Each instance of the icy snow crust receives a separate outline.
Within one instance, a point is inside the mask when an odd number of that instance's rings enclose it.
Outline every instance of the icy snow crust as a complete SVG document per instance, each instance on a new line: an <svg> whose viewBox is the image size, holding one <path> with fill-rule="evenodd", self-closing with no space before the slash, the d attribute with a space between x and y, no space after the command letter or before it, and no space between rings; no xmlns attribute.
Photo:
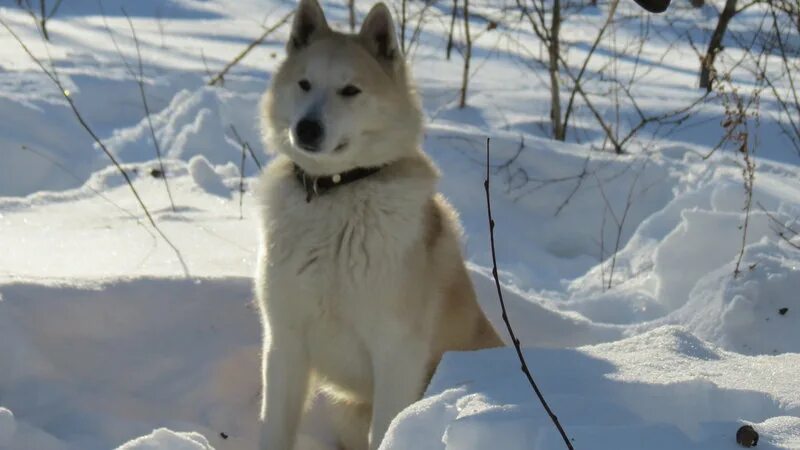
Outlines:
<svg viewBox="0 0 800 450"><path fill-rule="evenodd" d="M240 180L241 149L230 126L267 161L257 127L258 99L283 53L283 28L232 71L223 87L205 88L206 65L216 71L261 31L261 16L269 14L266 24L288 11L289 3L176 0L125 2L143 46L146 88L175 206L170 206L135 84L115 52L96 7L89 2L67 2L50 24L50 53L79 108L127 170L160 227L181 252L191 275L186 277L174 253L148 225L122 178L77 124L63 100L5 32L0 37L0 450L193 450L253 448L257 437L260 327L251 302L251 282L257 241L251 185L257 168L249 156ZM602 142L602 132L592 121L576 122L582 143L558 143L542 137L549 93L514 56L493 52L489 41L478 40L469 108L456 109L461 62L443 60L443 31L435 26L424 31L412 59L429 124L423 145L443 170L441 189L460 211L465 231L465 253L484 310L505 337L491 273L483 192L485 136L492 136L492 191L501 275L510 315L536 379L578 449L735 449L735 429L748 422L761 434L759 448L800 449L800 252L777 237L774 221L758 206L751 215L740 277L731 276L741 243L743 189L738 156L725 151L703 160L720 135L721 105L710 102L668 138L643 129L650 148L618 156L591 149ZM512 349L446 354L423 398L396 418L381 450L561 449L564 445L524 380ZM773 114L763 115L754 201L781 223L800 230L800 157L790 152ZM683 42L641 82L640 103L652 113L682 106L693 99L697 58ZM325 416L327 405L318 402L303 427L302 449L331 449ZM118 1L104 1L108 24L131 62L136 52ZM1 8L0 14L41 56L47 55L28 16L16 8ZM335 25L346 23L346 10L331 3L327 8ZM605 15L591 8L580 20L594 24ZM527 30L517 37L534 48L538 43ZM764 93L764 110L774 111L775 100ZM593 35L573 35L573 42L589 42ZM610 269L619 230L619 244L612 274ZM746 14L735 26L751 25ZM246 187L240 210L240 183Z"/></svg>

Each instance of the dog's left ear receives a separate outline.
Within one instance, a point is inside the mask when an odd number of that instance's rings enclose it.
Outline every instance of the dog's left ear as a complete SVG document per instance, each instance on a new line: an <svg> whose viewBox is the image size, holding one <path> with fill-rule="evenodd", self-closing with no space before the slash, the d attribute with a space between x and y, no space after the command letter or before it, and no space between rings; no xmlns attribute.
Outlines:
<svg viewBox="0 0 800 450"><path fill-rule="evenodd" d="M359 38L370 52L379 62L393 66L395 62L402 58L398 44L395 30L390 12L386 5L382 2L375 5L370 11L364 21L359 34Z"/></svg>
<svg viewBox="0 0 800 450"><path fill-rule="evenodd" d="M301 0L295 12L291 33L286 49L290 52L306 47L309 43L321 33L329 31L330 29L325 18L324 13L317 0Z"/></svg>

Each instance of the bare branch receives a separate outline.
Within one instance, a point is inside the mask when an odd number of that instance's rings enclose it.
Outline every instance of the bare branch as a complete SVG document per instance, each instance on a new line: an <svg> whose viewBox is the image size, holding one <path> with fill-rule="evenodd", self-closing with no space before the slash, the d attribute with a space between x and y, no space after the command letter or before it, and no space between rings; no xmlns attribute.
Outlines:
<svg viewBox="0 0 800 450"><path fill-rule="evenodd" d="M247 141L243 140L239 134L237 130L232 123L229 127L234 138L240 146L248 151L251 157L260 171L262 169L262 165L256 156L252 148Z"/></svg>
<svg viewBox="0 0 800 450"><path fill-rule="evenodd" d="M237 64L251 51L260 44L272 33L289 21L295 12L293 10L285 15L277 22L272 26L264 30L264 31L259 37L254 40L208 82L208 86L214 86L221 82L230 69Z"/></svg>
<svg viewBox="0 0 800 450"><path fill-rule="evenodd" d="M576 77L575 77L578 83L581 81L590 60L594 54L608 26L613 22L613 18L620 0L611 0L611 2L606 20L598 32L588 52ZM577 91L574 85L565 111L563 120L564 136L566 137L570 115L572 111L574 99Z"/></svg>
<svg viewBox="0 0 800 450"><path fill-rule="evenodd" d="M556 218L569 203L574 196L578 191L582 185L588 172L588 166L591 158L591 154L589 154L584 161L584 164L582 170L577 178L578 180L573 188L567 196L558 207L554 215Z"/></svg>
<svg viewBox="0 0 800 450"><path fill-rule="evenodd" d="M240 176L240 183L239 187L240 195L239 203L240 219L243 219L243 196L245 191L244 184L244 177L246 156L248 151L260 171L261 169L261 164L256 157L248 142L244 141L241 137L233 124L232 123L229 127L233 137L241 147Z"/></svg>
<svg viewBox="0 0 800 450"><path fill-rule="evenodd" d="M244 185L244 177L246 157L246 146L242 144L241 149L240 174L239 192L240 196L239 200L239 204L240 220L244 219L243 218L243 198L245 190Z"/></svg>
<svg viewBox="0 0 800 450"><path fill-rule="evenodd" d="M794 243L793 239L800 235L800 231L794 229L778 219L771 213L758 201L757 205L767 217L771 220L774 230L779 237L790 246L796 249L800 250L800 243Z"/></svg>
<svg viewBox="0 0 800 450"><path fill-rule="evenodd" d="M522 352L520 341L516 336L509 320L503 296L498 273L494 232L495 223L493 218L491 209L490 186L490 138L486 139L486 177L484 183L484 188L486 196L490 240L490 244L492 259L492 272L502 312L502 317L515 349L516 353L521 365L521 369L550 418L558 430L568 450L574 450L569 438L564 430L557 417L550 408L533 378Z"/></svg>
<svg viewBox="0 0 800 450"><path fill-rule="evenodd" d="M95 189L85 182L85 180L77 175L71 170L63 164L57 160L43 152L26 145L21 146L21 150L29 152L48 162L59 169L73 179L102 199L119 210L142 226L145 231L153 238L156 237L135 214L112 200L100 191Z"/></svg>
<svg viewBox="0 0 800 450"><path fill-rule="evenodd" d="M110 37L118 55L122 61L129 73L134 79L138 85L140 96L143 106L160 169L172 211L177 211L169 184L168 179L168 175L163 163L161 148L153 126L150 110L145 90L144 73L140 45L132 20L123 7L122 11L128 22L136 49L138 65L137 65L138 71L135 71L124 56L107 22L105 12L102 6L102 2L98 2L103 16L104 25Z"/></svg>

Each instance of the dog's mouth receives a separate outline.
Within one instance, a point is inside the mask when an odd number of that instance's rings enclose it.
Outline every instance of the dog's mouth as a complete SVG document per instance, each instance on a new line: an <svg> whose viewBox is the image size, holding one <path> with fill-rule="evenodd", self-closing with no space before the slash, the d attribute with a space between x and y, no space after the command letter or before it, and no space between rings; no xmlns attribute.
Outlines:
<svg viewBox="0 0 800 450"><path fill-rule="evenodd" d="M349 142L346 138L345 140L343 140L335 147L333 151L334 153L339 152L340 152L346 148L349 144Z"/></svg>
<svg viewBox="0 0 800 450"><path fill-rule="evenodd" d="M304 144L302 143L298 143L297 145L300 149L305 151L309 153L318 153L320 150L319 146L313 145Z"/></svg>
<svg viewBox="0 0 800 450"><path fill-rule="evenodd" d="M313 154L319 154L324 153L324 149L319 145L315 145L303 143L289 135L287 139L289 144L299 150L306 153ZM347 138L340 141L330 152L331 153L339 153L345 150L349 146L350 142Z"/></svg>

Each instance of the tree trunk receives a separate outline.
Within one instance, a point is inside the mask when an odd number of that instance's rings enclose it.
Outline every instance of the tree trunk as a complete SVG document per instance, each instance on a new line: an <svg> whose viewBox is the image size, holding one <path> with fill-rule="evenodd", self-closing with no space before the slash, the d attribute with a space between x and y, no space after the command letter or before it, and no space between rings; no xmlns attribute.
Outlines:
<svg viewBox="0 0 800 450"><path fill-rule="evenodd" d="M551 110L550 112L554 139L563 141L565 138L565 134L561 116L559 77L560 28L561 22L560 0L554 0L550 33L550 39L548 43L549 71L551 86Z"/></svg>
<svg viewBox="0 0 800 450"><path fill-rule="evenodd" d="M459 107L463 109L466 105L466 100L469 77L469 73L472 45L469 24L469 0L464 0L463 11L463 15L466 43L464 58L464 62L460 100Z"/></svg>
<svg viewBox="0 0 800 450"><path fill-rule="evenodd" d="M355 8L354 6L355 0L348 0L349 20L349 24L351 32L355 32Z"/></svg>
<svg viewBox="0 0 800 450"><path fill-rule="evenodd" d="M401 49L404 56L406 53L406 38L405 40L407 15L406 10L407 4L407 0L402 0L401 5Z"/></svg>
<svg viewBox="0 0 800 450"><path fill-rule="evenodd" d="M457 13L458 4L458 0L453 0L453 6L452 11L451 20L446 49L446 59L450 61L451 52L453 45L453 40L454 30Z"/></svg>
<svg viewBox="0 0 800 450"><path fill-rule="evenodd" d="M717 25L711 37L706 54L701 61L700 82L700 87L706 89L708 93L712 90L715 77L714 63L716 57L722 50L722 42L729 23L736 13L737 0L726 0L725 6L719 17Z"/></svg>

